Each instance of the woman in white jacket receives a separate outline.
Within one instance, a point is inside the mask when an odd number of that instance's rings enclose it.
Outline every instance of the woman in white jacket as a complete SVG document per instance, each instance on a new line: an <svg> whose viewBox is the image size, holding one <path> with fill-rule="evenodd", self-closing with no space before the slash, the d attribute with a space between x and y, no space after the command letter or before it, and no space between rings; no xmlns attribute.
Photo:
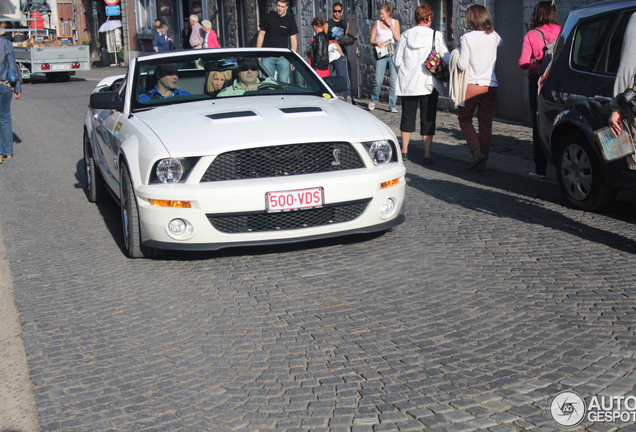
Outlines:
<svg viewBox="0 0 636 432"><path fill-rule="evenodd" d="M408 148L411 136L416 128L416 117L418 105L420 109L420 128L425 151L423 165L432 165L431 152L432 139L435 132L438 92L442 90L443 84L430 73L424 64L433 46L448 65L450 54L444 40L443 34L430 28L433 16L433 9L428 5L423 5L416 8L415 13L416 26L404 32L401 36L393 58L394 64L397 70L396 95L401 96L402 108L402 114L400 126L402 142L402 154L403 160L407 160Z"/></svg>

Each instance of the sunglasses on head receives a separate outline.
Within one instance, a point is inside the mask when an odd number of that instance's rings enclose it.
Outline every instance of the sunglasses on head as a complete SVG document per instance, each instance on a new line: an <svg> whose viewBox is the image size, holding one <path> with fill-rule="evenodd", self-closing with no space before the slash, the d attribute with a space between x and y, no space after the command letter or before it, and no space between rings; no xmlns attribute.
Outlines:
<svg viewBox="0 0 636 432"><path fill-rule="evenodd" d="M240 71L242 72L251 71L258 71L258 66L256 65L244 65L240 67Z"/></svg>
<svg viewBox="0 0 636 432"><path fill-rule="evenodd" d="M334 9L333 12L336 13L342 13L343 11L342 10L338 10Z"/></svg>

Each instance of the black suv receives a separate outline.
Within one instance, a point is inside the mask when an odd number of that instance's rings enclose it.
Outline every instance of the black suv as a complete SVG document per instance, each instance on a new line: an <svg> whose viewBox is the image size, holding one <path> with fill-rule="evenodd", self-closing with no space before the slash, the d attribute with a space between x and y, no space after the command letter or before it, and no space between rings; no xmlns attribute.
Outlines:
<svg viewBox="0 0 636 432"><path fill-rule="evenodd" d="M556 168L560 188L566 200L575 208L592 211L597 210L610 203L615 197L618 189L636 190L636 171L628 169L627 157L606 163L595 137L594 131L606 126L611 113L610 105L616 73L619 65L625 29L631 16L636 10L636 0L605 2L573 9L568 17L555 46L553 60L538 98L538 116L539 134L543 148L549 160Z"/></svg>

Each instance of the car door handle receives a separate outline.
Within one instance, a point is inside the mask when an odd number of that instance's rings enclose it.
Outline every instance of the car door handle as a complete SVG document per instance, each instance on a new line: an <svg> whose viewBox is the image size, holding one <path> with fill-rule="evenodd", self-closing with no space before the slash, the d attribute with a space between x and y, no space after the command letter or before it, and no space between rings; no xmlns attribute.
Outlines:
<svg viewBox="0 0 636 432"><path fill-rule="evenodd" d="M612 101L612 99L611 97L605 96L595 95L594 98L595 101L599 102L603 102L608 103Z"/></svg>

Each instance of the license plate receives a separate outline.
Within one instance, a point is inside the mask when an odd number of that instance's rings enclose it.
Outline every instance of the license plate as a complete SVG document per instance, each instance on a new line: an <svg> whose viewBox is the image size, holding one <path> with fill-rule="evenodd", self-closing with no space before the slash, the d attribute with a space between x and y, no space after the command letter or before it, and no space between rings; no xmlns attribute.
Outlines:
<svg viewBox="0 0 636 432"><path fill-rule="evenodd" d="M70 69L70 66L66 64L57 64L59 65L54 64L52 66L51 64L51 69L54 70L66 70Z"/></svg>
<svg viewBox="0 0 636 432"><path fill-rule="evenodd" d="M301 210L313 208L322 207L324 203L324 194L322 186L321 187L313 188L298 190L288 191L270 192L266 193L266 206L268 212L276 212L296 210Z"/></svg>

